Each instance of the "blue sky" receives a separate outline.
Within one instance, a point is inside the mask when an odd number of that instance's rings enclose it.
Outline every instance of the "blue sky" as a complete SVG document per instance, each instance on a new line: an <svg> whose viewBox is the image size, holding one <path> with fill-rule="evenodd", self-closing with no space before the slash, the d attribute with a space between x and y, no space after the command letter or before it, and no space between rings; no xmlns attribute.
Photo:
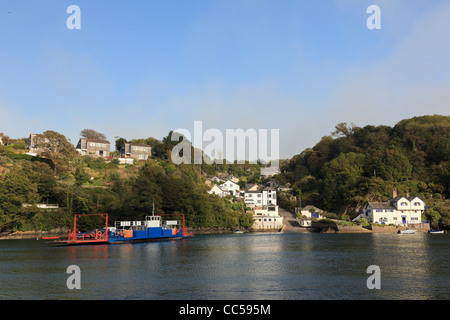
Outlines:
<svg viewBox="0 0 450 320"><path fill-rule="evenodd" d="M384 124L393 125L401 119L427 114L450 114L450 1L398 0L394 1L334 0L311 1L289 0L134 0L94 1L72 0L1 0L0 6L0 130L15 139L51 129L64 134L75 144L82 129L89 128L105 133L112 143L116 135L130 139L151 136L160 139L170 131L179 128L193 129L194 120L203 120L203 128L231 129L235 128L280 129L280 157L287 158L317 144L322 136L329 135L339 121L352 122L359 126ZM366 28L367 6L377 4L381 10L381 30L370 30ZM73 3L81 8L81 30L68 30L66 8Z"/></svg>

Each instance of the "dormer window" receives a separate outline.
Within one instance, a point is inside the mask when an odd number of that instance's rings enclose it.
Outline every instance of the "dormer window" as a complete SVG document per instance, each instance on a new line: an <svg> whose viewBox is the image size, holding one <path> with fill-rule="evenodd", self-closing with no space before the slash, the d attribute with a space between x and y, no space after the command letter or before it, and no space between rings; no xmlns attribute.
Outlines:
<svg viewBox="0 0 450 320"><path fill-rule="evenodd" d="M401 206L406 206L408 204L405 202L401 202Z"/></svg>

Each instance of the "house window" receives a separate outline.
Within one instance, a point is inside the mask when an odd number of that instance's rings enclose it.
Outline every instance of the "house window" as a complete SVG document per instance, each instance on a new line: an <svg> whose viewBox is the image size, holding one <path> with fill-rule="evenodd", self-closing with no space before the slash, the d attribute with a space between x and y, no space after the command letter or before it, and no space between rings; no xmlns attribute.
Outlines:
<svg viewBox="0 0 450 320"><path fill-rule="evenodd" d="M414 202L414 206L419 206L422 204L419 202Z"/></svg>
<svg viewBox="0 0 450 320"><path fill-rule="evenodd" d="M402 206L406 206L408 204L406 202L402 202L401 205Z"/></svg>
<svg viewBox="0 0 450 320"><path fill-rule="evenodd" d="M381 209L376 209L376 212L383 212L383 210Z"/></svg>

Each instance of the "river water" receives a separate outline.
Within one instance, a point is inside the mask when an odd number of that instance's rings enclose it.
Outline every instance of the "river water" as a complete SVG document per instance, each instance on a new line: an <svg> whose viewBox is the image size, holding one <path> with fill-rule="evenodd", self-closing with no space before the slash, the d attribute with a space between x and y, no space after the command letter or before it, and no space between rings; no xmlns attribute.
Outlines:
<svg viewBox="0 0 450 320"><path fill-rule="evenodd" d="M350 234L284 233L246 233L240 234L201 235L180 240L152 243L126 244L68 247L51 247L43 241L33 240L0 240L0 299L134 299L201 300L220 299L245 300L362 299L419 299L446 300L450 299L449 236L421 234L408 235L388 234ZM67 273L67 268L73 264L80 268L80 289L68 289L67 281L71 274ZM381 289L368 289L366 280L373 275L366 270L371 265L379 266Z"/></svg>

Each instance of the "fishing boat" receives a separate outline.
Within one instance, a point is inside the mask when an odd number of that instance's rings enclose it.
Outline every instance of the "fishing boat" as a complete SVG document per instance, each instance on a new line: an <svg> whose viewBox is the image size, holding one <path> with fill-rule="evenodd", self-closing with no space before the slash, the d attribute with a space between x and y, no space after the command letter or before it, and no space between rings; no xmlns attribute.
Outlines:
<svg viewBox="0 0 450 320"><path fill-rule="evenodd" d="M442 230L429 230L428 233L431 234L442 234L445 232Z"/></svg>
<svg viewBox="0 0 450 320"><path fill-rule="evenodd" d="M417 230L407 229L405 230L400 230L399 229L398 234L415 234Z"/></svg>
<svg viewBox="0 0 450 320"><path fill-rule="evenodd" d="M73 230L69 232L69 236L67 240L57 240L49 243L56 245L63 245L67 246L74 245L84 245L107 244L142 242L172 240L182 238L193 235L187 233L185 225L184 215L180 214L161 215L157 215L146 216L143 221L116 221L113 227L108 227L108 214L76 214L74 217L74 225ZM77 232L77 220L86 216L98 216L105 219L105 227L85 232ZM167 216L171 216L172 220L162 219Z"/></svg>
<svg viewBox="0 0 450 320"><path fill-rule="evenodd" d="M234 233L238 234L242 234L244 232L239 229L235 229L234 232Z"/></svg>

